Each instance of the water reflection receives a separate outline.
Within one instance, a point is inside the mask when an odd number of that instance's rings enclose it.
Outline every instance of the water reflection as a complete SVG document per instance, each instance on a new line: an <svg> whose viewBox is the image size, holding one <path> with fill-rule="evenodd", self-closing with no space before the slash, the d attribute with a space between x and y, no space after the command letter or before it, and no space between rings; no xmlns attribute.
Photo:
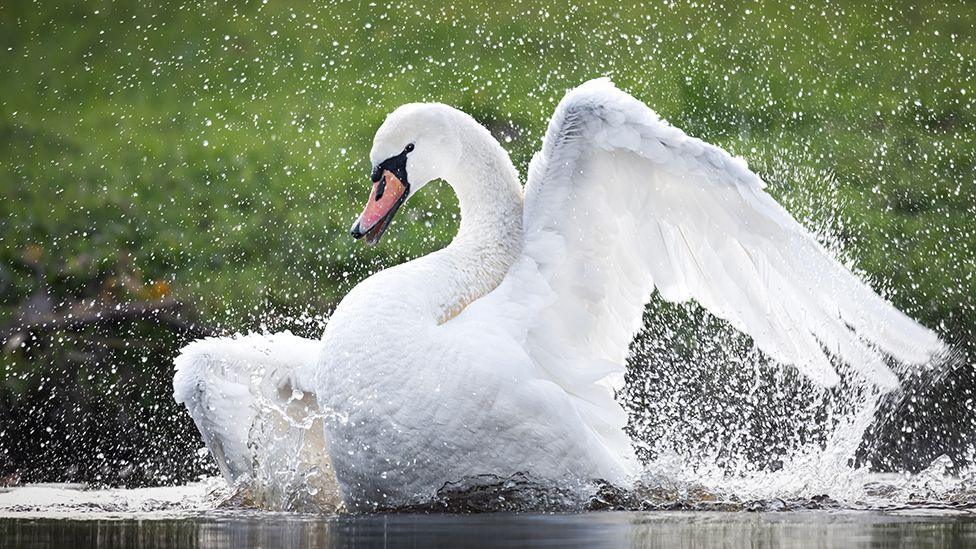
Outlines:
<svg viewBox="0 0 976 549"><path fill-rule="evenodd" d="M863 512L803 512L775 513L665 512L604 512L558 515L523 514L449 515L386 515L328 518L262 513L211 514L183 519L109 520L58 520L14 519L0 520L0 546L30 549L72 547L217 548L263 547L271 549L301 547L565 547L797 547L905 547L976 546L976 516L970 514L910 516Z"/></svg>

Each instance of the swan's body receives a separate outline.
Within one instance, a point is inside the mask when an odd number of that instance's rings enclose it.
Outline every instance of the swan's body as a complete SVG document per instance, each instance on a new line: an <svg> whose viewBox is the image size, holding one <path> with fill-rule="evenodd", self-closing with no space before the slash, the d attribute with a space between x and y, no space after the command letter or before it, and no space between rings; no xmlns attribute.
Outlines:
<svg viewBox="0 0 976 549"><path fill-rule="evenodd" d="M312 392L323 420L324 440L295 442L305 455L317 451L334 468L344 502L355 510L396 505L428 497L446 483L471 475L527 473L550 480L628 482L638 467L623 427L626 419L607 382L623 369L629 343L640 326L643 307L655 287L668 300L695 300L749 335L769 356L797 367L818 384L833 385L839 378L824 348L864 378L889 389L898 383L882 355L907 363L925 362L941 345L936 336L886 303L835 261L794 219L763 191L763 182L739 160L662 122L649 108L600 79L573 90L558 106L541 152L532 161L524 201L515 169L499 144L469 116L444 105L408 105L395 111L378 131L373 150L375 188L353 234L377 241L401 203L432 179L445 178L458 193L462 221L458 236L446 249L376 274L356 286L337 307L318 346L280 338L253 356L247 368L261 373L227 386L226 347L239 339L192 345L177 361L176 397L186 404L228 479L251 473L246 429L228 424L254 422L254 398L221 399L220 393L275 394L281 409ZM297 345L305 345L302 358L279 359Z"/></svg>

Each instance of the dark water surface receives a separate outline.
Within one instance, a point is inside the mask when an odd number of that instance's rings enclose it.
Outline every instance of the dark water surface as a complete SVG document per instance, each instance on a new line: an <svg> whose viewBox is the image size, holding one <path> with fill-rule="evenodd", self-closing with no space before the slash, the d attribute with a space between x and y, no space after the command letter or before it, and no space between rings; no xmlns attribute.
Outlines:
<svg viewBox="0 0 976 549"><path fill-rule="evenodd" d="M331 517L327 518L265 513L208 514L182 519L100 520L0 519L0 547L35 549L45 548L130 547L161 548L224 548L261 547L270 549L304 547L587 547L976 547L976 514L909 514L845 511L802 511L771 513L723 512L597 512L574 514L389 515Z"/></svg>

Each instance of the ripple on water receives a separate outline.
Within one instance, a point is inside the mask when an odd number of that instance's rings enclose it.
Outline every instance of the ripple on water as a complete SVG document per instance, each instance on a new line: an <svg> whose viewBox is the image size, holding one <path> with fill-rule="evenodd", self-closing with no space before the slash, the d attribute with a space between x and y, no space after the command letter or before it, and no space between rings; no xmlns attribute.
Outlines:
<svg viewBox="0 0 976 549"><path fill-rule="evenodd" d="M858 494L853 498L829 494L784 494L778 497L754 498L729 491L730 486L741 485L742 479L724 486L648 474L631 489L622 489L603 482L592 482L583 488L544 482L522 473L510 476L480 475L445 484L432 499L396 508L375 510L377 514L445 513L460 514L507 512L663 511L742 512L830 511L943 512L976 515L976 483L972 477L950 476L946 460L937 460L933 467L916 475L864 473L858 491L846 486L843 495ZM183 486L131 489L88 489L79 485L30 485L0 491L0 518L127 519L154 519L192 517L210 514L233 516L239 514L284 512L297 515L334 516L344 514L341 509L323 508L307 497L291 497L292 508L263 510L252 496L248 486L228 487L219 477Z"/></svg>

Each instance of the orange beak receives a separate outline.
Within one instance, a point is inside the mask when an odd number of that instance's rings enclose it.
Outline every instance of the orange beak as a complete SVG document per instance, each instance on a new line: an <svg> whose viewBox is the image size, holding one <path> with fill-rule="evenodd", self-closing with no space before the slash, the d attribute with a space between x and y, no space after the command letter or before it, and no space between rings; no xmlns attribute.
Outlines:
<svg viewBox="0 0 976 549"><path fill-rule="evenodd" d="M374 182L368 201L363 212L351 229L351 235L357 239L364 237L367 244L376 244L391 222L394 216L409 194L409 186L403 182L389 170L383 170L379 179Z"/></svg>

